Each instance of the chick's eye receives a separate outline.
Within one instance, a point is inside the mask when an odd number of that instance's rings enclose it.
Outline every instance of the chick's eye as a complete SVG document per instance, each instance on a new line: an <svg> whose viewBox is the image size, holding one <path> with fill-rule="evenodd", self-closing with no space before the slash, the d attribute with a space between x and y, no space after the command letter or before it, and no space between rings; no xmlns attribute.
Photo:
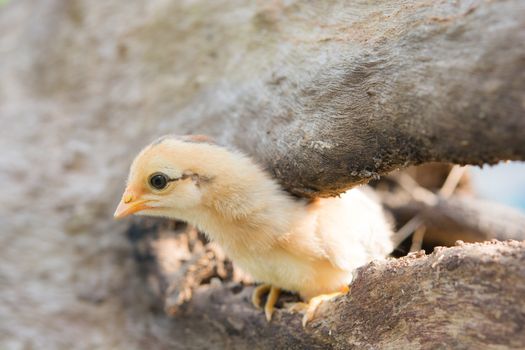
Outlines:
<svg viewBox="0 0 525 350"><path fill-rule="evenodd" d="M164 189L167 185L169 181L169 178L164 174L160 173L156 173L151 176L149 180L150 185L154 188L158 190Z"/></svg>

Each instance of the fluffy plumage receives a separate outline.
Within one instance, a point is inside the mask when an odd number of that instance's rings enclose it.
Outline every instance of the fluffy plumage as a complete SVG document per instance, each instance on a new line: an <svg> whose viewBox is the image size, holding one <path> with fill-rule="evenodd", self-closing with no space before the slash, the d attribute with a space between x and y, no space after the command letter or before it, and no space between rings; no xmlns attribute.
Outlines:
<svg viewBox="0 0 525 350"><path fill-rule="evenodd" d="M282 190L276 181L246 156L212 144L190 142L171 137L164 137L145 148L135 159L130 170L126 191L114 216L122 217L133 213L184 220L206 233L210 239L219 243L230 258L257 281L287 290L297 292L306 300L318 295L339 291L351 282L353 270L373 259L382 258L392 250L391 231L380 206L361 189L353 189L336 198L317 199L312 201L292 197ZM165 174L169 181L165 189L155 189L150 183L152 174Z"/></svg>

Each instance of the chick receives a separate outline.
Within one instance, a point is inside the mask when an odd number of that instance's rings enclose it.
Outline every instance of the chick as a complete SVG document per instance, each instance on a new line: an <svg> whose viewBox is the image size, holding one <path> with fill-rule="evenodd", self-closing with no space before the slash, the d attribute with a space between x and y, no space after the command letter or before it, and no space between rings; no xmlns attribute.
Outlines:
<svg viewBox="0 0 525 350"><path fill-rule="evenodd" d="M262 284L254 291L252 302L259 308L262 295L269 292L265 307L266 319L270 320L281 289L299 293L303 300L308 301L303 319L303 325L313 318L317 305L325 299L347 291L355 269L373 259L382 258L393 250L391 229L379 205L359 189L353 189L336 198L308 200L294 198L281 189L278 183L248 157L219 146L203 142L201 138L180 138L168 136L154 142L141 151L132 163L125 191L114 215L117 219L133 214L164 217L183 220L195 226L223 248L232 261Z"/></svg>

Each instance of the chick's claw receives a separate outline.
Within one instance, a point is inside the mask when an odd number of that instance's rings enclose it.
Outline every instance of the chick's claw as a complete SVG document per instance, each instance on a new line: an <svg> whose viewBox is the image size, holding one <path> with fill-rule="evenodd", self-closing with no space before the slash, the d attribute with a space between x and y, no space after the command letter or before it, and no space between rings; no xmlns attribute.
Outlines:
<svg viewBox="0 0 525 350"><path fill-rule="evenodd" d="M327 301L349 292L349 288L345 286L340 292L338 292L327 294L323 294L312 298L308 303L300 302L287 304L286 307L289 311L303 313L302 323L303 327L306 327L307 323L311 321L314 317L318 307L322 302Z"/></svg>
<svg viewBox="0 0 525 350"><path fill-rule="evenodd" d="M278 299L280 294L280 289L272 286L265 305L265 313L267 321L270 322L271 320L274 309L274 306Z"/></svg>
<svg viewBox="0 0 525 350"><path fill-rule="evenodd" d="M271 285L267 284L261 284L255 288L252 294L252 303L256 308L261 309L261 306L262 296L270 291L271 287Z"/></svg>
<svg viewBox="0 0 525 350"><path fill-rule="evenodd" d="M268 293L267 300L264 307L265 315L268 322L271 321L272 316L274 311L274 306L278 299L280 294L280 289L272 286L268 284L262 284L255 288L252 295L252 303L256 308L261 309L261 301L264 294Z"/></svg>
<svg viewBox="0 0 525 350"><path fill-rule="evenodd" d="M285 306L286 310L287 310L294 313L305 313L308 308L308 303L300 302L294 302L290 303L285 303Z"/></svg>

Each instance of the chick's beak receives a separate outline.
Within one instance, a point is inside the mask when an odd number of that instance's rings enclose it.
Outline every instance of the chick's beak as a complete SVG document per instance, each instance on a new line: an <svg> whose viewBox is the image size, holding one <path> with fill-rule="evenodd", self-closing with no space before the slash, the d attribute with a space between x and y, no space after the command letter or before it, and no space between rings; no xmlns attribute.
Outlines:
<svg viewBox="0 0 525 350"><path fill-rule="evenodd" d="M126 190L114 214L114 219L120 219L140 211L146 209L151 208L146 204L148 200L142 200L138 199L136 195L135 196L133 192Z"/></svg>

